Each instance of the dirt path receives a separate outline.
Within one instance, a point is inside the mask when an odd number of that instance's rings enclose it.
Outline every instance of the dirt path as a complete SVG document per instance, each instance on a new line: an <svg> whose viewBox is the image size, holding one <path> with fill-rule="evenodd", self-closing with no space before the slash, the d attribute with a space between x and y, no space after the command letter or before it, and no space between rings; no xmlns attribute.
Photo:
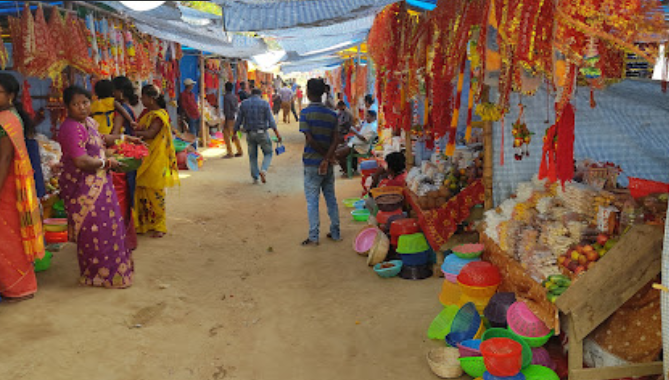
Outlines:
<svg viewBox="0 0 669 380"><path fill-rule="evenodd" d="M298 245L307 235L306 208L302 191L301 154L303 139L294 125L281 127L287 140L287 154L275 158L267 185L251 185L247 159L222 160L219 155L209 158L203 171L191 174L168 198L169 235L160 241L141 237L139 250L135 253L136 275L134 287L122 291L84 288L76 285L78 270L73 246L57 254L51 269L38 275L40 290L35 300L14 305L0 304L0 379L65 380L92 378L99 380L233 379L254 380L368 379L377 377L389 380L433 378L425 360L425 351L439 343L425 339L426 327L441 308L437 297L441 283L433 279L418 282L379 279L351 249L351 241L361 225L352 223L347 210L342 207L343 243L323 241L319 248L303 248ZM337 189L339 200L359 194L359 180L338 180ZM323 204L321 214L326 232L328 223Z"/></svg>

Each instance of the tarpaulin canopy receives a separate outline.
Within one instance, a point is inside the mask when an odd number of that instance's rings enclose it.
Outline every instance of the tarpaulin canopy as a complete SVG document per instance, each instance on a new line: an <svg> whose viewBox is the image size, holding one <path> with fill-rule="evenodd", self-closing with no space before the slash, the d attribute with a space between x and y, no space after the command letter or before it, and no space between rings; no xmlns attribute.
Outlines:
<svg viewBox="0 0 669 380"><path fill-rule="evenodd" d="M204 51L229 57L242 58L249 58L255 55L266 53L269 49L262 39L249 37L223 31L221 17L185 7L172 7L164 5L153 10L141 12L134 11L115 1L97 1L107 6L134 19L138 30L165 40L181 43L182 45Z"/></svg>
<svg viewBox="0 0 669 380"><path fill-rule="evenodd" d="M226 31L254 31L258 32L296 27L297 26L324 26L375 14L387 5L395 2L398 0L213 0L223 7L224 23Z"/></svg>

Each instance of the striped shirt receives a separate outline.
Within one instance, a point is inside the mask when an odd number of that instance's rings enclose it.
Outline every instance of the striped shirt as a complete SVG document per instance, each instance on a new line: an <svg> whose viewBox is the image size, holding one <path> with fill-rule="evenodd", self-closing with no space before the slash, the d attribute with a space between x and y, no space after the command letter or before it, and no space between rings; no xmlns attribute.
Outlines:
<svg viewBox="0 0 669 380"><path fill-rule="evenodd" d="M320 145L324 150L329 150L330 146L334 143L333 138L333 133L337 130L338 124L337 114L320 103L312 103L301 111L300 120L300 132L305 133L310 132L316 143ZM306 143L303 156L303 162L305 166L319 166L324 159L323 155Z"/></svg>

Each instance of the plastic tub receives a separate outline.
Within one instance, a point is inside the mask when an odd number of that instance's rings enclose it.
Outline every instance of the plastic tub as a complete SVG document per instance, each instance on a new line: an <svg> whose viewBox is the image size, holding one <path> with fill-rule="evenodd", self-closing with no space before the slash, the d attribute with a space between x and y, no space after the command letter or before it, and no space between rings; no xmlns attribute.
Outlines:
<svg viewBox="0 0 669 380"><path fill-rule="evenodd" d="M174 140L174 144L175 152L178 153L179 153L187 149L187 147L191 144L182 140L176 139Z"/></svg>
<svg viewBox="0 0 669 380"><path fill-rule="evenodd" d="M350 213L353 217L354 221L362 222L366 222L369 218L370 214L369 210L364 209L366 210L355 210Z"/></svg>
<svg viewBox="0 0 669 380"><path fill-rule="evenodd" d="M401 209L404 203L404 198L402 195L394 194L387 194L377 197L375 201L380 211L387 212L391 212L396 210Z"/></svg>
<svg viewBox="0 0 669 380"><path fill-rule="evenodd" d="M458 305L464 305L468 303L473 303L475 306L478 312L482 315L489 302L490 297L472 297L462 293L458 301ZM459 288L462 290L462 287Z"/></svg>
<svg viewBox="0 0 669 380"><path fill-rule="evenodd" d="M484 341L495 338L506 338L511 339L521 344L522 350L522 367L525 368L531 364L532 360L532 352L530 346L519 336L511 331L504 329L496 328L492 328L487 330L483 333L482 340Z"/></svg>
<svg viewBox="0 0 669 380"><path fill-rule="evenodd" d="M457 284L457 276L453 274L448 273L444 273L444 276L446 280L454 284Z"/></svg>
<svg viewBox="0 0 669 380"><path fill-rule="evenodd" d="M401 270L403 265L402 261L398 260L392 260L392 261L380 263L376 264L373 268L376 274L383 278L389 278L397 276ZM382 268L383 265L392 264L392 267L386 268Z"/></svg>
<svg viewBox="0 0 669 380"><path fill-rule="evenodd" d="M409 235L403 235L399 238L398 243L397 252L401 254L410 254L419 253L430 250L430 247L424 234L420 233L417 233Z"/></svg>
<svg viewBox="0 0 669 380"><path fill-rule="evenodd" d="M64 231L62 232L46 232L44 235L47 244L66 243L67 243L69 239L68 236L68 231Z"/></svg>
<svg viewBox="0 0 669 380"><path fill-rule="evenodd" d="M470 376L475 378L479 378L483 376L486 370L484 360L482 356L476 357L469 357L459 358L461 366L465 373L466 373Z"/></svg>
<svg viewBox="0 0 669 380"><path fill-rule="evenodd" d="M484 299L489 300L496 292L498 288L498 285L485 287L481 287L469 286L465 285L458 280L458 285L460 286L462 293L472 298L479 299ZM459 280L460 276L457 277Z"/></svg>
<svg viewBox="0 0 669 380"><path fill-rule="evenodd" d="M393 222L390 227L390 233L392 237L398 238L403 235L409 235L421 232L420 231L420 228L416 219L402 219Z"/></svg>
<svg viewBox="0 0 669 380"><path fill-rule="evenodd" d="M495 338L484 341L481 345L481 351L487 371L494 376L505 377L515 376L522 370L522 345L512 339L504 338Z"/></svg>
<svg viewBox="0 0 669 380"><path fill-rule="evenodd" d="M461 295L460 290L458 286L446 280L443 280L441 291L439 296L439 300L442 305L447 306L454 305L459 306L458 301Z"/></svg>
<svg viewBox="0 0 669 380"><path fill-rule="evenodd" d="M354 208L358 210L361 210L366 208L366 204L364 200L360 200L354 203Z"/></svg>
<svg viewBox="0 0 669 380"><path fill-rule="evenodd" d="M404 212L400 209L396 209L398 210L387 212L383 211L379 211L376 216L377 221L379 225L387 225L389 221L390 217L394 216L395 215L402 215L403 213Z"/></svg>
<svg viewBox="0 0 669 380"><path fill-rule="evenodd" d="M524 374L520 372L513 376L497 376L493 375L489 372L485 372L482 378L482 380L526 380L526 379Z"/></svg>
<svg viewBox="0 0 669 380"><path fill-rule="evenodd" d="M429 327L427 334L429 339L434 339L443 340L450 330L453 320L459 309L456 305L451 305L445 307L433 320Z"/></svg>
<svg viewBox="0 0 669 380"><path fill-rule="evenodd" d="M476 244L466 244L457 246L452 249L453 253L457 256L461 258L468 259L480 257L484 250L484 245L478 243Z"/></svg>
<svg viewBox="0 0 669 380"><path fill-rule="evenodd" d="M430 250L419 253L413 254L399 254L402 261L403 265L414 266L428 265L429 261Z"/></svg>
<svg viewBox="0 0 669 380"><path fill-rule="evenodd" d="M368 170L377 169L378 167L378 162L374 159L370 160L367 160L360 162L359 169L364 170Z"/></svg>
<svg viewBox="0 0 669 380"><path fill-rule="evenodd" d="M123 157L118 157L117 160L121 164L117 170L117 171L125 173L137 171L142 164L143 160L139 159Z"/></svg>
<svg viewBox="0 0 669 380"><path fill-rule="evenodd" d="M530 347L535 348L541 347L545 345L555 333L552 329L549 333L544 336L532 338L523 336L517 333L516 334L522 338ZM509 330L515 333L515 331L509 327Z"/></svg>
<svg viewBox="0 0 669 380"><path fill-rule="evenodd" d="M518 301L509 307L507 314L507 322L510 329L517 334L529 338L537 338L544 337L550 333L550 329L534 314L524 302Z"/></svg>
<svg viewBox="0 0 669 380"><path fill-rule="evenodd" d="M379 230L374 227L370 227L362 230L357 236L354 243L354 250L359 254L363 255L367 255L374 244Z"/></svg>

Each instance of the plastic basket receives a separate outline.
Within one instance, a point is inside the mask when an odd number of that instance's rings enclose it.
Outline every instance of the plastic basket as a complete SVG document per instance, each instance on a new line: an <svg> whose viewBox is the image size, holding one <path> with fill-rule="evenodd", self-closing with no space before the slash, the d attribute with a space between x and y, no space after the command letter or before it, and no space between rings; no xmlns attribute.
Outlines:
<svg viewBox="0 0 669 380"><path fill-rule="evenodd" d="M457 284L457 275L452 274L448 273L444 273L444 276L446 280L454 284Z"/></svg>
<svg viewBox="0 0 669 380"><path fill-rule="evenodd" d="M495 293L490 300L484 311L484 316L490 323L492 327L503 328L507 328L507 313L510 306L516 302L516 297L514 293Z"/></svg>
<svg viewBox="0 0 669 380"><path fill-rule="evenodd" d="M526 380L559 380L560 378L553 369L548 368L544 366L536 365L530 365L521 372L525 377Z"/></svg>
<svg viewBox="0 0 669 380"><path fill-rule="evenodd" d="M373 198L375 199L380 196L386 194L396 194L403 195L404 191L403 187L393 186L385 186L387 187L382 187L371 189L370 192L371 193Z"/></svg>
<svg viewBox="0 0 669 380"><path fill-rule="evenodd" d="M357 202L361 200L360 198L347 198L349 199L344 199L343 202L344 206L348 208L354 208L356 203Z"/></svg>
<svg viewBox="0 0 669 380"><path fill-rule="evenodd" d="M369 253L369 251L373 246L378 234L379 230L374 227L365 227L359 232L354 241L353 246L354 250L359 254L365 256Z"/></svg>
<svg viewBox="0 0 669 380"><path fill-rule="evenodd" d="M490 263L482 261L477 261L469 263L463 267L458 275L458 282L466 286L474 288L480 288L497 287L501 282L501 276L497 267ZM490 296L495 293L494 290ZM472 296L477 296L476 294L472 294ZM476 293L476 289L472 291Z"/></svg>
<svg viewBox="0 0 669 380"><path fill-rule="evenodd" d="M442 284L441 293L440 291L439 299L440 303L445 306L456 305L459 309L458 302L461 294L458 286L446 280L444 280Z"/></svg>
<svg viewBox="0 0 669 380"><path fill-rule="evenodd" d="M373 268L376 274L383 278L391 278L397 276L401 270L403 263L399 260L394 260L387 262L394 266L387 268L382 268L383 263L376 264Z"/></svg>
<svg viewBox="0 0 669 380"><path fill-rule="evenodd" d="M521 344L511 339L505 338L492 338L481 343L481 351L487 371L494 376L506 377L515 376L521 371L522 365L522 348Z"/></svg>
<svg viewBox="0 0 669 380"><path fill-rule="evenodd" d="M485 287L478 287L465 285L458 280L459 285L463 294L476 299L486 299L488 302L492 296L497 292L498 285ZM486 304L487 307L487 301Z"/></svg>
<svg viewBox="0 0 669 380"><path fill-rule="evenodd" d="M392 237L398 238L403 235L409 235L421 232L420 231L420 228L416 219L402 219L395 221L391 224L390 229L390 233Z"/></svg>
<svg viewBox="0 0 669 380"><path fill-rule="evenodd" d="M457 344L467 340L474 339L482 325L480 316L474 304L472 303L468 303L462 306L454 318L451 330L448 335L446 335L445 340L448 345L453 347L457 347Z"/></svg>
<svg viewBox="0 0 669 380"><path fill-rule="evenodd" d="M68 230L68 223L66 218L52 218L44 220L43 224L45 232L62 232Z"/></svg>
<svg viewBox="0 0 669 380"><path fill-rule="evenodd" d="M399 237L398 243L397 252L401 254L414 254L419 253L430 250L430 247L424 234L420 233L408 235L403 235Z"/></svg>
<svg viewBox="0 0 669 380"><path fill-rule="evenodd" d="M183 151L186 150L190 143L183 141L184 140L175 139L173 143L174 143L175 152L178 153Z"/></svg>
<svg viewBox="0 0 669 380"><path fill-rule="evenodd" d="M481 356L480 346L482 342L480 339L473 339L471 340L467 340L462 342L457 345L460 353L460 357L474 357Z"/></svg>
<svg viewBox="0 0 669 380"><path fill-rule="evenodd" d="M428 329L427 334L429 339L434 339L443 340L450 331L453 320L459 309L456 305L451 305L445 307L433 320Z"/></svg>
<svg viewBox="0 0 669 380"><path fill-rule="evenodd" d="M535 365L546 367L552 369L550 370L555 370L556 364L550 356L549 352L543 347L537 348L532 348L532 363L531 367Z"/></svg>
<svg viewBox="0 0 669 380"><path fill-rule="evenodd" d="M394 211L379 211L376 216L377 221L379 225L385 225L389 224L389 221L391 217L398 215L402 215L403 213L402 209L398 209Z"/></svg>
<svg viewBox="0 0 669 380"><path fill-rule="evenodd" d="M511 339L521 344L522 348L522 367L525 368L531 364L532 360L532 352L530 347L521 337L509 330L505 329L496 328L492 328L487 330L483 333L482 340L484 341L495 338L506 338Z"/></svg>
<svg viewBox="0 0 669 380"><path fill-rule="evenodd" d="M396 210L401 209L404 203L404 196L397 194L385 194L376 198L375 201L380 211L390 212Z"/></svg>
<svg viewBox="0 0 669 380"><path fill-rule="evenodd" d="M444 262L441 268L443 273L448 273L453 274L457 276L460 272L464 266L470 263L480 261L480 258L464 259L460 258L453 254L452 254L445 257Z"/></svg>
<svg viewBox="0 0 669 380"><path fill-rule="evenodd" d="M484 250L484 244L465 244L463 245L459 245L452 249L453 253L460 258L469 259L473 258L480 257Z"/></svg>
<svg viewBox="0 0 669 380"><path fill-rule="evenodd" d="M538 338L546 336L551 331L529 308L524 302L519 301L510 306L507 312L507 322L510 329L517 334L523 337L534 338Z"/></svg>
<svg viewBox="0 0 669 380"><path fill-rule="evenodd" d="M508 329L513 332L517 335L521 337L530 347L535 348L541 347L545 345L550 339L554 335L554 331L552 330L547 334L541 337L534 337L534 338L522 336L509 327Z"/></svg>
<svg viewBox="0 0 669 380"><path fill-rule="evenodd" d="M461 292L461 294L458 303L460 305L464 305L468 303L473 303L475 306L479 314L482 315L485 309L489 302L490 297L472 297L465 294ZM461 291L463 289L460 287Z"/></svg>
<svg viewBox="0 0 669 380"><path fill-rule="evenodd" d="M482 356L476 357L468 357L460 358L460 364L464 372L470 376L476 378L482 377L486 371L484 360Z"/></svg>
<svg viewBox="0 0 669 380"><path fill-rule="evenodd" d="M364 200L360 200L354 203L354 208L360 210L364 209L366 208L366 204Z"/></svg>
<svg viewBox="0 0 669 380"><path fill-rule="evenodd" d="M630 194L635 198L639 198L655 193L665 193L669 192L669 184L660 182L643 179L632 177L628 177Z"/></svg>

